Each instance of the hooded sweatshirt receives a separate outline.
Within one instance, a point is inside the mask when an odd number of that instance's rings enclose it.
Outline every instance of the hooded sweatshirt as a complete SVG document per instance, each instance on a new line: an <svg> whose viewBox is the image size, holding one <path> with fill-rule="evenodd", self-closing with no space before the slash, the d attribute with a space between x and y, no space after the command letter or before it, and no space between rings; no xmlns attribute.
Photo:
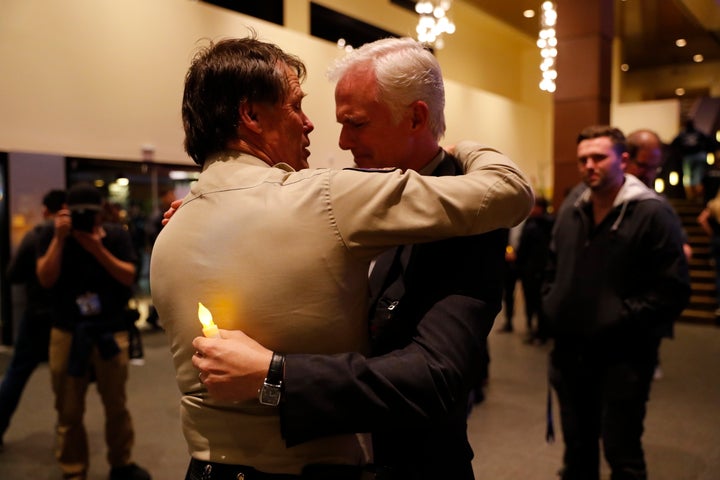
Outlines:
<svg viewBox="0 0 720 480"><path fill-rule="evenodd" d="M690 284L687 261L682 250L682 228L671 206L662 198L631 175L625 175L625 181L614 201L612 209L599 225L594 224L589 188L575 188L560 208L553 231L553 237L543 293L543 306L557 344L572 345L576 348L631 342L639 338L658 338L671 335L674 320L687 305L690 297Z"/></svg>

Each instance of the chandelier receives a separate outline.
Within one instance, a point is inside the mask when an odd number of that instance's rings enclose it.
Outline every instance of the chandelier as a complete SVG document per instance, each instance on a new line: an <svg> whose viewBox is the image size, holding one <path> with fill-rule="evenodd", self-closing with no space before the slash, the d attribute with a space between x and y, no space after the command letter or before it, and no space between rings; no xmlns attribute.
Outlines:
<svg viewBox="0 0 720 480"><path fill-rule="evenodd" d="M545 1L542 5L542 11L540 21L541 28L538 35L537 45L540 49L542 60L540 67L542 74L542 79L539 85L540 89L551 93L555 92L556 88L557 71L556 67L557 47L556 27L557 19L557 12L555 4L550 1Z"/></svg>
<svg viewBox="0 0 720 480"><path fill-rule="evenodd" d="M416 29L418 41L422 43L441 50L444 46L443 34L453 34L456 28L454 23L448 16L448 12L452 4L452 0L421 0L416 2L415 9L420 17Z"/></svg>

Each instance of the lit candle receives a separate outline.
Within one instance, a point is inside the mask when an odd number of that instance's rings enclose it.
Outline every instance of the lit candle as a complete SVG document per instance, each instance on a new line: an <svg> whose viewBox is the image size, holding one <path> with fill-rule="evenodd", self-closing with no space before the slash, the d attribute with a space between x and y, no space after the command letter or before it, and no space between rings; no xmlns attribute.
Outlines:
<svg viewBox="0 0 720 480"><path fill-rule="evenodd" d="M198 302L198 316L199 320L203 326L202 331L204 336L210 338L215 338L220 336L219 331L217 325L213 321L212 315L210 311L200 302Z"/></svg>

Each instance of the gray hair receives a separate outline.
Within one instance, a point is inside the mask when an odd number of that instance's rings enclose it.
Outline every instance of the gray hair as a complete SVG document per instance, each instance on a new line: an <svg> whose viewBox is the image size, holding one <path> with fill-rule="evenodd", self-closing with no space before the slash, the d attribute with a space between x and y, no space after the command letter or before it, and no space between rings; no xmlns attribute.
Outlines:
<svg viewBox="0 0 720 480"><path fill-rule="evenodd" d="M368 63L372 66L377 79L379 100L388 106L395 121L399 121L404 110L412 103L419 100L425 102L429 109L429 127L438 141L443 137L446 128L444 115L445 97L443 80L440 66L433 54L412 38L385 38L365 45L348 53L331 65L327 75L330 80L336 82L357 65Z"/></svg>

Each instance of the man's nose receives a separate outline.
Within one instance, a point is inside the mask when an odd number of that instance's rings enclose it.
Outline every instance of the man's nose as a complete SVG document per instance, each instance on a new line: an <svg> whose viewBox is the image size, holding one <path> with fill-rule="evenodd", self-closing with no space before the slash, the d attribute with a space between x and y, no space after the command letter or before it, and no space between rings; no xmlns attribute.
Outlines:
<svg viewBox="0 0 720 480"><path fill-rule="evenodd" d="M309 117L305 116L305 120L304 125L306 133L308 133L308 134L314 130L314 125L312 121L311 121Z"/></svg>
<svg viewBox="0 0 720 480"><path fill-rule="evenodd" d="M342 127L341 130L338 143L339 147L343 150L347 150L351 149L352 145L351 137L347 132L345 127Z"/></svg>

